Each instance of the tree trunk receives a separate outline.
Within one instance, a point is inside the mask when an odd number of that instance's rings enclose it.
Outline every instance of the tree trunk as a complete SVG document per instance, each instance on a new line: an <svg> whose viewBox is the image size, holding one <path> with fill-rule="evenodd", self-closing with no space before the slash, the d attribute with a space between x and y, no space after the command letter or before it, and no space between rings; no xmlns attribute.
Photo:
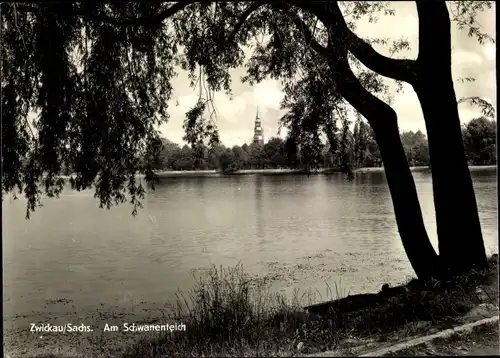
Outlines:
<svg viewBox="0 0 500 358"><path fill-rule="evenodd" d="M450 19L445 2L431 1L417 1L420 28L419 41L419 55L417 59L417 78L413 85L421 104L427 129L432 177L440 257L443 264L455 274L465 273L472 268L483 268L487 266L487 262L475 195L464 148L456 98L451 70L451 48Z"/></svg>
<svg viewBox="0 0 500 358"><path fill-rule="evenodd" d="M430 241L426 231L414 181L406 159L397 124L397 116L394 110L389 106L364 89L349 68L344 68L337 68L337 73L342 73L336 80L339 92L353 107L367 119L373 129L375 138L379 148L383 163L387 181L391 195L399 233L407 256L418 278L425 281L433 277L440 277L441 273L438 257Z"/></svg>
<svg viewBox="0 0 500 358"><path fill-rule="evenodd" d="M432 277L439 277L441 273L438 263L438 257L430 241L426 231L413 177L408 164L400 137L395 113L391 108L383 118L384 123L370 123L374 128L374 135L379 147L387 181L391 195L398 228L406 253L419 279L426 280ZM376 121L380 122L379 116Z"/></svg>

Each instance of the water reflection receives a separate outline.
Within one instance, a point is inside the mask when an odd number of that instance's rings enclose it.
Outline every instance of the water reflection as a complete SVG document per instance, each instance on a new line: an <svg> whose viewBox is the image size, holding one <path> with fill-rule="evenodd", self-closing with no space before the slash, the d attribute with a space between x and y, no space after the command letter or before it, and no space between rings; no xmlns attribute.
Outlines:
<svg viewBox="0 0 500 358"><path fill-rule="evenodd" d="M196 177L192 182L194 186L196 189L197 194L201 201L201 204L205 204L205 183L207 182L206 178L200 177Z"/></svg>
<svg viewBox="0 0 500 358"><path fill-rule="evenodd" d="M255 195L255 212L256 222L257 236L262 239L265 235L263 215L263 176L257 174L254 181ZM261 239L261 244L263 241Z"/></svg>

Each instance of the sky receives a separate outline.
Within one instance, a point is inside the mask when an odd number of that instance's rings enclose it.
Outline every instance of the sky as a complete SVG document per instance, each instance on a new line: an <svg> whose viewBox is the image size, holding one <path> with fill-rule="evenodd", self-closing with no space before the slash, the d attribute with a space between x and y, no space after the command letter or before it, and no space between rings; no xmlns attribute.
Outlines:
<svg viewBox="0 0 500 358"><path fill-rule="evenodd" d="M241 83L240 79L245 73L244 67L232 70L232 100L224 93L216 93L214 99L217 112L216 122L222 143L227 146L241 145L252 141L255 117L258 108L266 140L278 134L279 119L284 113L280 108L280 102L283 97L282 87L278 81L268 79L254 86ZM473 83L455 84L457 98L468 96L479 96L489 101L496 107L495 44L480 45L474 38L468 37L466 30L460 30L452 23L452 69L454 79L473 77L477 80ZM411 47L409 51L398 53L393 57L415 59L418 53L418 21L415 3L411 1L391 2L391 7L397 11L395 16L382 16L377 23L358 22L356 32L360 36L382 37L397 39L403 36L409 40ZM160 130L165 137L177 143L185 143L182 139L184 133L182 126L185 114L197 101L198 91L190 88L187 74L179 69L178 75L172 82L174 92L169 104L170 119L168 123L161 126ZM397 114L401 131L420 130L425 133L425 126L421 109L416 95L410 85L405 85L403 93L395 94L395 99L392 105ZM493 8L480 14L476 20L490 36L495 37L495 8L493 3ZM459 107L461 122L465 123L481 115L480 110L462 103ZM382 45L375 45L375 49L384 55L389 56L388 48ZM388 83L395 82L387 78Z"/></svg>

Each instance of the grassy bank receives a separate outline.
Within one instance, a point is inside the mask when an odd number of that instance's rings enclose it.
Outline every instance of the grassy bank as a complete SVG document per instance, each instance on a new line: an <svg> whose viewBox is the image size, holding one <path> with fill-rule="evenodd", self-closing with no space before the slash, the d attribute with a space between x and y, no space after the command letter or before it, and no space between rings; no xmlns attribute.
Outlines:
<svg viewBox="0 0 500 358"><path fill-rule="evenodd" d="M450 282L437 282L422 284L415 279L398 288L386 289L377 294L349 296L324 305L315 306L308 311L303 309L305 296L296 295L292 300L286 300L283 296L266 293L257 282L250 280L240 267L228 270L212 270L206 278L200 281L187 297L180 295L174 307L175 313L171 320L186 324L187 332L177 332L152 339L144 339L128 348L122 357L207 356L287 356L343 348L347 354L351 346L361 342L374 344L404 337L449 327L455 324L474 307L487 301L498 304L498 255L490 259L490 271L475 272ZM477 287L484 287L480 292Z"/></svg>

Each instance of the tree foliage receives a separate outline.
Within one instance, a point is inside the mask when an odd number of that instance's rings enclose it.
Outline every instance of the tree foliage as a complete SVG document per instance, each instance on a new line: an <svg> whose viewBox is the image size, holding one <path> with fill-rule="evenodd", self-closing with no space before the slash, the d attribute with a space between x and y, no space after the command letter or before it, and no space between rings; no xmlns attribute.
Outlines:
<svg viewBox="0 0 500 358"><path fill-rule="evenodd" d="M472 165L496 165L496 122L483 117L480 117L472 120L463 126L462 132L467 158Z"/></svg>
<svg viewBox="0 0 500 358"><path fill-rule="evenodd" d="M2 48L2 183L4 192L15 190L24 193L28 200L27 218L40 202L41 184L49 196L59 195L65 179L58 177L62 163L74 174L69 181L75 190L89 189L94 183L101 206L109 207L113 204L125 202L127 193L135 211L144 190L135 178L138 161L137 153L152 149L159 138L157 127L168 120L167 103L172 91L170 80L174 74L176 45L163 22L155 26L128 28L113 23L125 19L151 16L164 8L164 4L137 3L121 4L45 3L32 4L2 3ZM102 21L94 20L110 13L115 21Z"/></svg>
<svg viewBox="0 0 500 358"><path fill-rule="evenodd" d="M405 150L406 156L410 166L427 166L430 164L429 155L429 150L426 136L420 131L414 132L410 131L401 133L401 135L403 146Z"/></svg>

